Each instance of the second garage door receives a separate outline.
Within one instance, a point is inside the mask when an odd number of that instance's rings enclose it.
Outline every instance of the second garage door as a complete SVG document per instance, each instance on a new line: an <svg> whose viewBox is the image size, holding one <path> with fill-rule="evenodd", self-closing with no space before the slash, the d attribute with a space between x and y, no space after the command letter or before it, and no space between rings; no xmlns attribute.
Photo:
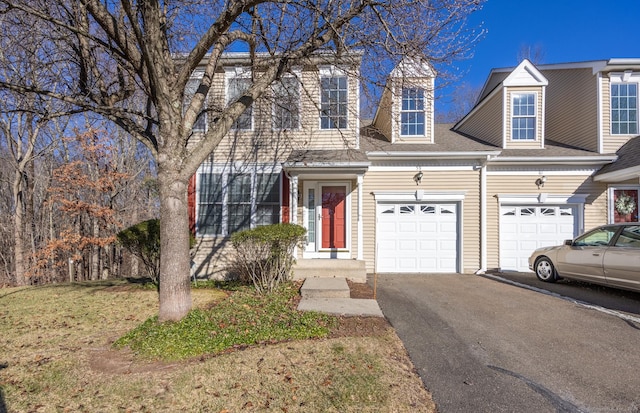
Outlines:
<svg viewBox="0 0 640 413"><path fill-rule="evenodd" d="M456 272L458 260L458 203L379 203L377 210L377 272L386 272L417 273L432 272Z"/></svg>
<svg viewBox="0 0 640 413"><path fill-rule="evenodd" d="M528 271L528 258L535 249L542 247L562 244L565 239L572 239L576 235L577 221L576 206L502 206L500 220L500 266L502 270Z"/></svg>

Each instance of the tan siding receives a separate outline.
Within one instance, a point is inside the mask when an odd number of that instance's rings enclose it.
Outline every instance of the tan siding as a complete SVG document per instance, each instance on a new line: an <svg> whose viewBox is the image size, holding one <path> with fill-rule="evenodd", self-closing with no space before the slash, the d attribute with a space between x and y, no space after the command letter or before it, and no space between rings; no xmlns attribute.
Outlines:
<svg viewBox="0 0 640 413"><path fill-rule="evenodd" d="M462 267L463 272L476 272L479 268L479 173L472 171L432 171L424 170L425 175L429 178L418 187L414 184L413 177L416 171L406 171L400 172L384 171L368 172L365 177L363 191L363 207L364 245L363 250L368 272L374 272L374 265L376 222L376 202L372 192L381 191L407 191L413 192L417 189L422 189L427 193L431 191L467 191L462 204L463 260Z"/></svg>
<svg viewBox="0 0 640 413"><path fill-rule="evenodd" d="M540 175L533 173L529 175L497 175L489 174L487 178L487 248L488 268L499 268L500 259L499 254L499 229L500 216L498 194L529 195L543 193L564 195L575 194L590 194L585 201L584 220L585 229L606 223L607 215L606 192L606 185L594 183L590 176L570 176L552 175L548 176L544 188L537 189L535 181ZM531 204L537 204L533 200Z"/></svg>
<svg viewBox="0 0 640 413"><path fill-rule="evenodd" d="M378 107L374 126L381 133L390 141L392 136L392 102L392 94L391 89L385 88Z"/></svg>
<svg viewBox="0 0 640 413"><path fill-rule="evenodd" d="M503 96L502 92L498 92L479 110L471 115L458 129L461 132L483 140L491 144L502 147L503 143Z"/></svg>
<svg viewBox="0 0 640 413"><path fill-rule="evenodd" d="M594 151L598 150L597 77L590 68L584 69L546 70L541 73L549 80L549 85L546 89L546 139L585 149Z"/></svg>
<svg viewBox="0 0 640 413"><path fill-rule="evenodd" d="M537 149L542 148L543 117L543 87L511 87L507 89L507 100L505 114L505 118L507 119L506 138L506 148L511 149ZM519 93L535 93L536 97L536 123L535 127L536 137L534 141L512 140L511 127L512 103L512 96Z"/></svg>

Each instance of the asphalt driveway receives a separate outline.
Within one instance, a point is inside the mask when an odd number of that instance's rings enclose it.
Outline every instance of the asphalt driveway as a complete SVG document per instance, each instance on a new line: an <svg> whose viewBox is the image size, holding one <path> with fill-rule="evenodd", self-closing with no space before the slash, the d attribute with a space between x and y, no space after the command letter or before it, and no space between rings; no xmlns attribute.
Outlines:
<svg viewBox="0 0 640 413"><path fill-rule="evenodd" d="M440 413L467 412L640 412L640 317L619 317L581 304L474 275L379 275L377 281L377 298L383 312L397 331L426 387L431 391Z"/></svg>

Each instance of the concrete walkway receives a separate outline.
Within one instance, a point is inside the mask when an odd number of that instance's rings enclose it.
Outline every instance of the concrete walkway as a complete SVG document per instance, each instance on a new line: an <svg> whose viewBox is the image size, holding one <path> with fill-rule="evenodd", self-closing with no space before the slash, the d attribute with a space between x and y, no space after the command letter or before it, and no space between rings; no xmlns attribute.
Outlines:
<svg viewBox="0 0 640 413"><path fill-rule="evenodd" d="M371 316L384 317L384 316L376 300L372 299L355 299L349 298L350 292L346 279L342 277L327 278L315 277L306 279L301 288L301 292L302 298L298 306L298 310L303 311L316 311L331 314L349 316Z"/></svg>

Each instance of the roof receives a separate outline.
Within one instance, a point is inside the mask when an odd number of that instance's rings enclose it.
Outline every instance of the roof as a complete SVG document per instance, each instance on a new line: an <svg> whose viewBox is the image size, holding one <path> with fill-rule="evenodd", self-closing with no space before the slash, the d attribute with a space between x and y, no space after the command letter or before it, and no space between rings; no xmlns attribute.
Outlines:
<svg viewBox="0 0 640 413"><path fill-rule="evenodd" d="M293 150L284 164L290 165L307 166L331 165L342 164L346 165L353 164L359 164L368 163L368 159L366 155L363 151L354 149L348 149L344 150Z"/></svg>
<svg viewBox="0 0 640 413"><path fill-rule="evenodd" d="M620 180L630 179L640 177L640 136L636 136L623 145L616 153L618 159L613 163L603 166L595 175L596 180L607 180L611 179Z"/></svg>
<svg viewBox="0 0 640 413"><path fill-rule="evenodd" d="M446 153L471 153L476 152L481 153L499 151L498 147L481 141L452 130L452 124L435 124L435 143L392 143L383 135L378 131L371 127L364 127L361 136L361 149L368 153L375 152L381 152L401 154L402 153L436 153L442 155Z"/></svg>

